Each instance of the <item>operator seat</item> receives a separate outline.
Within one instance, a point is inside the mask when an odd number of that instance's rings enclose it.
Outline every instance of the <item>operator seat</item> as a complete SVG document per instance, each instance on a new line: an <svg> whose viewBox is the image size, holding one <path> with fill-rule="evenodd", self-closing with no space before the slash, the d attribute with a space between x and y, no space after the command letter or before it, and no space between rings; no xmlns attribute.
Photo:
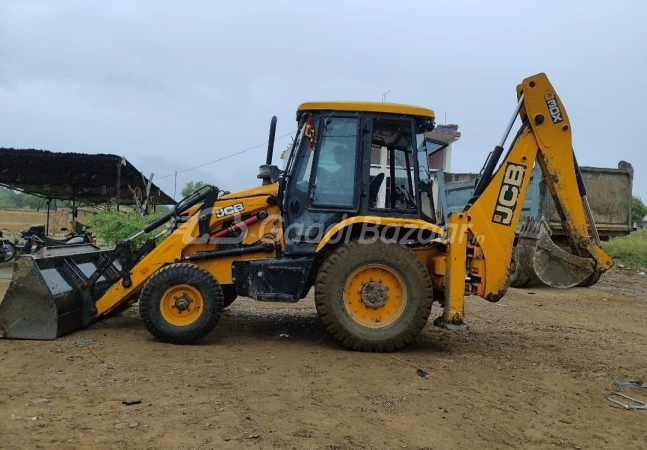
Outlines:
<svg viewBox="0 0 647 450"><path fill-rule="evenodd" d="M386 175L382 172L377 175L371 181L369 185L369 203L370 207L375 207L377 202L377 196Z"/></svg>

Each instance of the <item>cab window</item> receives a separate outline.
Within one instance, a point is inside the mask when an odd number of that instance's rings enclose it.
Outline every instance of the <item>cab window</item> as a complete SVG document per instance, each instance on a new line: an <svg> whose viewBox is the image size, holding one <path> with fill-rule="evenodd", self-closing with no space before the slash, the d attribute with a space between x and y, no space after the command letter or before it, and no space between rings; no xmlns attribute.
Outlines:
<svg viewBox="0 0 647 450"><path fill-rule="evenodd" d="M318 207L332 206L337 207L353 207L355 203L355 186L357 151L357 117L342 117L324 116L320 128L321 134L317 139L317 164L313 174L311 197L311 205Z"/></svg>
<svg viewBox="0 0 647 450"><path fill-rule="evenodd" d="M414 186L414 148L412 124L411 120L381 119L373 119L371 150L371 181L369 187L369 204L372 209L379 209L398 210L410 212L417 209L416 193Z"/></svg>

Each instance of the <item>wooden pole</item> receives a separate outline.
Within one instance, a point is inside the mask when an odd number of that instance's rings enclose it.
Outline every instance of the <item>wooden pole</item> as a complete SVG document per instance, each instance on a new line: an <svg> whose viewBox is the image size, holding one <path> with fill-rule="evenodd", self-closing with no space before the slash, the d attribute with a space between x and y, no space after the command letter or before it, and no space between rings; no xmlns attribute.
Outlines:
<svg viewBox="0 0 647 450"><path fill-rule="evenodd" d="M122 158L118 165L117 176L116 197L116 208L118 213L119 213L121 194L121 169L122 165L125 165L125 161L126 161L125 157L122 157Z"/></svg>
<svg viewBox="0 0 647 450"><path fill-rule="evenodd" d="M50 207L52 199L51 198L47 200L47 209L46 228L45 235L47 236L49 235L49 231L50 213Z"/></svg>

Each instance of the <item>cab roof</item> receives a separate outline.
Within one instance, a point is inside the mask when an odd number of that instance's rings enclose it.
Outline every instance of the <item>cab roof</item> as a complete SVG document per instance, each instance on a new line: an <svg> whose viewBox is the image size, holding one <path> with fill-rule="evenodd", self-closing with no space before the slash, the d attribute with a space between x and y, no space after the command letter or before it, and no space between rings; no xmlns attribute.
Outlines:
<svg viewBox="0 0 647 450"><path fill-rule="evenodd" d="M408 115L420 117L435 118L435 114L433 110L421 107L403 104L382 102L365 102L343 101L338 101L334 102L307 102L300 105L297 109L297 113L305 111L327 110L338 111L367 112L404 115Z"/></svg>

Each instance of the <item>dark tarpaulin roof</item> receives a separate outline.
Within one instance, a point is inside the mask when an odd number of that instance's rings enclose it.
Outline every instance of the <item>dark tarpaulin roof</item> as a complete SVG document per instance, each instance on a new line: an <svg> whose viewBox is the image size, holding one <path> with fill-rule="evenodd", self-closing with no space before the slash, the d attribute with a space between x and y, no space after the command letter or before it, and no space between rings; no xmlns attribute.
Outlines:
<svg viewBox="0 0 647 450"><path fill-rule="evenodd" d="M121 156L109 154L62 153L43 150L27 149L0 148L0 184L29 193L49 198L94 203L105 203L117 198L117 180L120 179L120 204L130 205L134 203L133 195L129 187L138 188L145 192L145 182L140 171ZM174 204L174 200L153 183L150 192L155 204L165 205ZM118 176L118 170L123 158L122 172Z"/></svg>

